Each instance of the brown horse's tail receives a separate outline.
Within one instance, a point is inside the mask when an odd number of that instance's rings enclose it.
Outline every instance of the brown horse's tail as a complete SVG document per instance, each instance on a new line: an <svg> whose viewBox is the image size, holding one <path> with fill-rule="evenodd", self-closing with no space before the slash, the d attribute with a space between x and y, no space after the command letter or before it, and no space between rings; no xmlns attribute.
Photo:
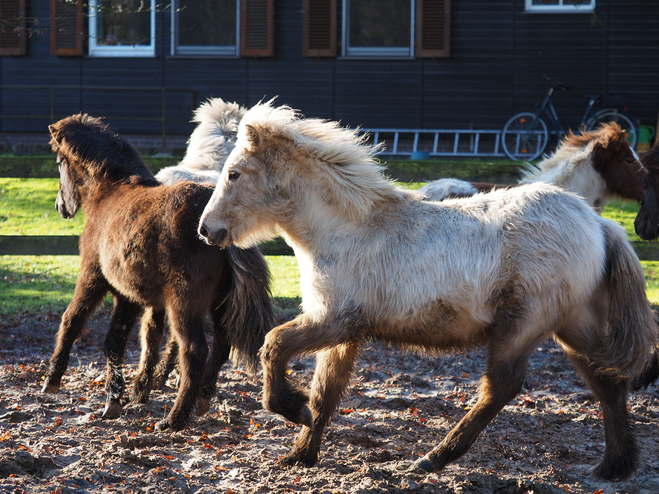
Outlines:
<svg viewBox="0 0 659 494"><path fill-rule="evenodd" d="M230 246L226 249L232 276L232 287L224 303L226 307L222 323L227 330L228 341L232 348L232 358L234 362L243 361L247 364L248 370L252 373L256 371L258 360L258 352L264 341L266 333L276 325L276 318L270 295L271 276L267 263L258 248L240 249L234 246Z"/></svg>
<svg viewBox="0 0 659 494"><path fill-rule="evenodd" d="M604 372L611 372L622 377L635 378L645 373L651 366L652 355L658 351L657 336L657 327L645 291L645 281L642 268L635 253L624 232L619 226L605 221L603 230L606 244L606 281L609 294L608 340L595 359Z"/></svg>

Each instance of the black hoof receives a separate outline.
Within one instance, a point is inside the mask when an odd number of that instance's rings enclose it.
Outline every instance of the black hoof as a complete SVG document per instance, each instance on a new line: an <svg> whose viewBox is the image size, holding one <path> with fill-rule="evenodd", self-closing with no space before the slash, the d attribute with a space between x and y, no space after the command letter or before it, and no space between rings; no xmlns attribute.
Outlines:
<svg viewBox="0 0 659 494"><path fill-rule="evenodd" d="M613 482L624 480L631 476L635 469L634 465L623 462L612 465L602 462L593 470L593 474L601 479Z"/></svg>
<svg viewBox="0 0 659 494"><path fill-rule="evenodd" d="M304 454L300 452L295 453L290 453L279 460L279 464L286 467L293 466L302 465L308 467L312 467L316 464L317 460L317 454Z"/></svg>
<svg viewBox="0 0 659 494"><path fill-rule="evenodd" d="M102 418L107 419L115 419L120 417L122 412L122 408L121 404L117 401L111 401L106 404L104 410L102 414Z"/></svg>
<svg viewBox="0 0 659 494"><path fill-rule="evenodd" d="M299 415L299 419L297 423L305 426L312 430L314 427L312 414L308 407L305 406L304 408L300 410Z"/></svg>
<svg viewBox="0 0 659 494"><path fill-rule="evenodd" d="M157 431L164 431L170 428L170 425L168 419L164 419L156 423L155 427Z"/></svg>
<svg viewBox="0 0 659 494"><path fill-rule="evenodd" d="M60 385L53 385L46 383L42 386L41 392L45 394L54 394L58 392L60 388Z"/></svg>
<svg viewBox="0 0 659 494"><path fill-rule="evenodd" d="M196 408L196 412L195 412L198 417L202 417L204 415L209 411L210 407L210 399L206 398L199 398L197 399Z"/></svg>
<svg viewBox="0 0 659 494"><path fill-rule="evenodd" d="M424 474L436 472L442 469L435 466L429 458L424 457L415 462L415 463L410 469L410 471L420 473L424 473Z"/></svg>

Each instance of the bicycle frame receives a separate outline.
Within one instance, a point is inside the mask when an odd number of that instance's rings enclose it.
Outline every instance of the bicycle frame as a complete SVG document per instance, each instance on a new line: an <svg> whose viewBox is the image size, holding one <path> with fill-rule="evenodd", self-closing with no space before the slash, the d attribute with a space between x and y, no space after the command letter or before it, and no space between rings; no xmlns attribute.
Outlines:
<svg viewBox="0 0 659 494"><path fill-rule="evenodd" d="M553 127L550 133L560 136L567 134L561 123L551 99L555 87L550 87L539 109L536 113L536 117L542 118L544 116L545 121ZM593 108L598 99L591 97L578 127L581 129L594 114Z"/></svg>

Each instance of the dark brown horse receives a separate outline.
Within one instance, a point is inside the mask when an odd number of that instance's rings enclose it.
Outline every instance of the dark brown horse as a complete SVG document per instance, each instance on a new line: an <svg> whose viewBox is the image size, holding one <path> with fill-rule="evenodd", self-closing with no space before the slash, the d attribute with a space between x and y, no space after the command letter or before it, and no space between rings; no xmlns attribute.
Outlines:
<svg viewBox="0 0 659 494"><path fill-rule="evenodd" d="M198 412L207 410L220 368L232 351L236 358L245 360L252 369L256 367L258 350L275 320L269 294L270 274L259 249L221 249L210 247L199 240L196 230L200 216L213 191L212 186L186 182L171 186L161 185L143 162L137 150L98 119L87 115L74 115L50 126L52 149L58 156L60 185L56 206L62 218L72 218L82 206L88 219L80 240L81 267L73 299L63 316L43 392L56 392L68 363L70 351L89 316L109 291L114 297L114 307L105 344L107 363L105 418L116 418L121 412L120 400L124 387L121 365L129 332L142 311L142 357L131 400L144 403L148 398L166 318L177 346L181 377L177 399L168 417L157 424L159 429L183 429L198 396ZM213 320L213 349L207 364L208 347L204 333L204 320L208 315Z"/></svg>

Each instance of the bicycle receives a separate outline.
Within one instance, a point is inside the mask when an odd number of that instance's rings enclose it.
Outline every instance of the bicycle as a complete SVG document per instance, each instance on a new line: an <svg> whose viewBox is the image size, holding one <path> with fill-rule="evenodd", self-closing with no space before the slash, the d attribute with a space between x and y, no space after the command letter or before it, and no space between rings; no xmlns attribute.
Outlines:
<svg viewBox="0 0 659 494"><path fill-rule="evenodd" d="M549 131L546 119L553 128L552 133L562 137L566 132L561 124L551 99L553 92L557 89L565 92L570 89L545 75L544 77L549 86L547 93L539 108L536 112L523 112L513 115L503 127L501 142L504 153L511 159L531 161L537 158L544 152L549 140ZM602 103L603 97L598 94L586 94L585 96L590 100L578 128L590 131L602 123L617 122L625 132L631 148L634 149L637 141L637 130L635 124L630 116L614 107L608 107L595 111L594 107Z"/></svg>

